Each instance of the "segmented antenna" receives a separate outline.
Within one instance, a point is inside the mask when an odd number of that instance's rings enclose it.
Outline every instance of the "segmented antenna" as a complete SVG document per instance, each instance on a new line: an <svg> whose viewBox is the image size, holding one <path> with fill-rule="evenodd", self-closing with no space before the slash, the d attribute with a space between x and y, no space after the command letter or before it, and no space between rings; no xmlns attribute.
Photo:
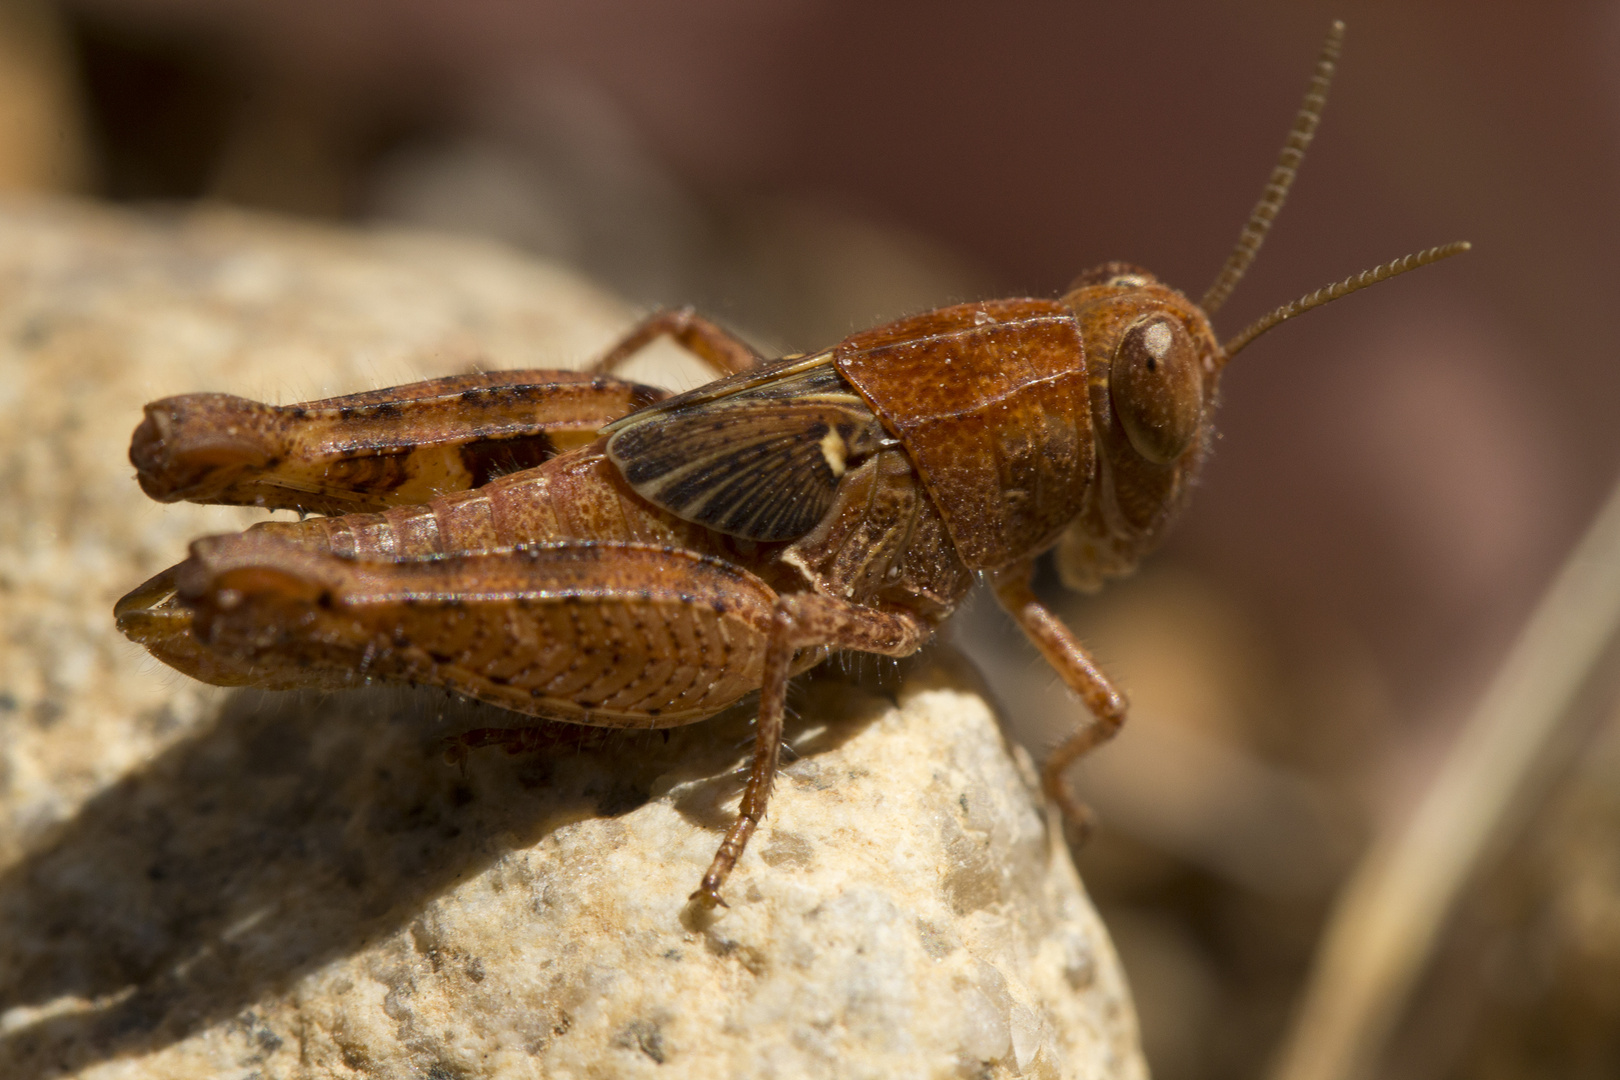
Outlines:
<svg viewBox="0 0 1620 1080"><path fill-rule="evenodd" d="M1407 272L1469 250L1472 246L1464 240L1409 255L1316 291L1280 307L1250 325L1223 345L1222 351L1228 360L1262 334L1283 322L1309 310Z"/></svg>
<svg viewBox="0 0 1620 1080"><path fill-rule="evenodd" d="M1206 315L1211 315L1223 305L1252 262L1283 204L1318 125L1342 46L1345 23L1336 19L1331 25L1318 56L1315 71L1273 171L1236 244L1216 278L1198 303Z"/></svg>

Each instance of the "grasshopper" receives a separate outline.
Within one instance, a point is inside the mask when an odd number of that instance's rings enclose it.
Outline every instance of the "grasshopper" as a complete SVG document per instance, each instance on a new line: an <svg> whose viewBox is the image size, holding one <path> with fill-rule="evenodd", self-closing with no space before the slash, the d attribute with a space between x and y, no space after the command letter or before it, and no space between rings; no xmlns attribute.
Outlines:
<svg viewBox="0 0 1620 1080"><path fill-rule="evenodd" d="M1163 536L1208 454L1221 369L1259 334L1309 308L1467 248L1457 243L1401 259L1285 305L1223 344L1209 322L1255 255L1315 131L1344 31L1335 23L1271 179L1220 275L1198 304L1131 264L1107 263L1081 276L1060 299L1018 298L948 306L861 332L824 351L772 360L688 309L652 315L586 372L523 370L455 377L281 408L216 393L176 396L148 404L129 451L143 489L154 498L293 509L324 515L196 540L187 559L135 589L115 607L119 629L176 669L216 685L341 688L378 681L433 685L531 716L602 727L661 728L697 722L758 691L757 730L740 809L692 898L710 906L763 816L777 766L788 680L841 650L900 657L919 649L980 576L1093 717L1046 759L1042 786L1073 822L1085 816L1064 778L1065 767L1119 731L1127 702L1071 632L1031 591L1033 560L1052 549L1065 585L1087 591L1131 570ZM718 380L676 396L613 376L614 369L648 343L668 335L716 370ZM479 739L521 745L523 728Z"/></svg>

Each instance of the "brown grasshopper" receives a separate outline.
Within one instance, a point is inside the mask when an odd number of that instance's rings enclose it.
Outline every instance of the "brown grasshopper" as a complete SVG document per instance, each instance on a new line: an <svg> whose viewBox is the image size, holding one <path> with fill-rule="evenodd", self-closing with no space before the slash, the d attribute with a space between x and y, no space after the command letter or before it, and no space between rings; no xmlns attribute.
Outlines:
<svg viewBox="0 0 1620 1080"><path fill-rule="evenodd" d="M1335 23L1271 180L1218 279L1197 305L1137 267L1110 262L1080 277L1061 299L1013 299L949 306L861 332L824 351L772 361L691 311L661 312L643 323L586 372L512 371L451 378L280 408L210 393L149 403L129 455L152 498L294 509L328 515L197 540L187 559L134 590L116 606L119 629L173 667L215 685L339 688L379 681L435 685L531 716L605 727L663 728L702 720L758 690L760 701L754 748L739 812L693 897L711 905L764 813L777 766L788 680L841 649L904 657L919 648L983 573L1007 610L1095 718L1056 749L1044 764L1044 790L1076 821L1084 814L1064 781L1064 767L1116 733L1127 702L1029 585L1034 558L1053 547L1065 584L1087 591L1131 570L1164 534L1208 451L1221 368L1259 334L1297 313L1467 247L1459 243L1408 257L1283 306L1222 345L1209 322L1260 247L1317 124L1344 29ZM612 370L651 341L668 334L724 376L678 397L613 377ZM521 745L523 728L479 739Z"/></svg>

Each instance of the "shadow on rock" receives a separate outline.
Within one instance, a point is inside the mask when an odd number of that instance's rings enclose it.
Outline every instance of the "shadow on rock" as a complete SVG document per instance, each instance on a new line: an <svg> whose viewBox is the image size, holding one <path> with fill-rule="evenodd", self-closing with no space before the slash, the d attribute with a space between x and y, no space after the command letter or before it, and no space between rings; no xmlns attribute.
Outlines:
<svg viewBox="0 0 1620 1080"><path fill-rule="evenodd" d="M460 730L522 723L514 714L451 700L439 691L365 691L329 696L241 691L230 698L217 721L93 799L40 848L0 877L0 1012L18 1007L0 1041L0 1073L17 1078L55 1077L110 1058L159 1048L242 1011L310 970L406 923L432 899L515 848L533 845L553 829L586 816L623 814L645 803L657 777L724 782L749 737L752 714L739 710L673 732L611 732L567 726L551 748L511 758L496 750L476 751L460 769L444 762L444 738Z"/></svg>

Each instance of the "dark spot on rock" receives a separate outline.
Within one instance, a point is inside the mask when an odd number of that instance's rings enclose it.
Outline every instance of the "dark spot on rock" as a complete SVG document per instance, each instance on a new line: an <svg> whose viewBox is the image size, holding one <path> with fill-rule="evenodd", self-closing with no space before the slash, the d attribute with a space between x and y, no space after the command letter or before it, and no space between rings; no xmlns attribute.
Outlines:
<svg viewBox="0 0 1620 1080"><path fill-rule="evenodd" d="M958 947L951 935L934 924L924 919L917 919L916 928L921 945L930 958L937 961L947 956Z"/></svg>
<svg viewBox="0 0 1620 1080"><path fill-rule="evenodd" d="M280 1049L284 1041L270 1029L262 1026L253 1032L253 1038L262 1053L267 1056Z"/></svg>
<svg viewBox="0 0 1620 1080"><path fill-rule="evenodd" d="M37 315L28 319L16 335L15 340L24 349L37 349L49 338L54 329L50 321Z"/></svg>
<svg viewBox="0 0 1620 1080"><path fill-rule="evenodd" d="M65 711L61 704L51 699L45 699L35 704L32 710L32 718L42 728L51 728Z"/></svg>
<svg viewBox="0 0 1620 1080"><path fill-rule="evenodd" d="M663 1064L667 1058L667 1052L659 1026L656 1022L638 1019L630 1022L615 1040L618 1045L627 1049L636 1049L656 1063Z"/></svg>

